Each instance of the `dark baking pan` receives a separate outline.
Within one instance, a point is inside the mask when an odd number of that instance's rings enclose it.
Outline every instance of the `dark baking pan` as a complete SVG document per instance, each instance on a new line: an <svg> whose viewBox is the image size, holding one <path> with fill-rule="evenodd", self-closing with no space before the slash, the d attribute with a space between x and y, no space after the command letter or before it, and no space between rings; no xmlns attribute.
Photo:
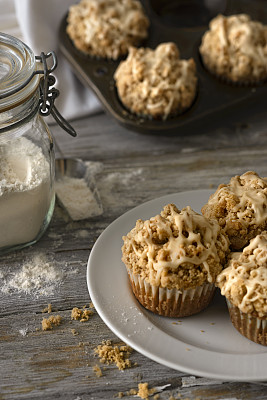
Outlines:
<svg viewBox="0 0 267 400"><path fill-rule="evenodd" d="M180 134L185 132L189 129L197 132L211 126L222 126L228 123L233 124L243 118L255 113L255 109L260 112L266 111L267 87L266 83L256 87L235 86L221 82L209 74L203 66L198 51L202 36L207 29L209 21L219 13L227 15L243 12L250 14L252 18L267 23L267 8L263 1L248 0L232 1L214 0L210 1L194 0L147 0L142 2L150 21L149 37L143 45L154 49L159 43L170 41L176 42L181 54L181 58L187 59L193 57L197 65L198 83L198 91L195 102L190 109L182 114L163 121L143 118L130 113L121 103L118 97L113 76L119 62L103 59L97 59L84 54L76 49L66 33L66 22L67 16L63 17L59 32L60 49L72 67L77 76L85 85L90 87L98 97L107 111L122 125L127 128L141 133L158 134Z"/></svg>

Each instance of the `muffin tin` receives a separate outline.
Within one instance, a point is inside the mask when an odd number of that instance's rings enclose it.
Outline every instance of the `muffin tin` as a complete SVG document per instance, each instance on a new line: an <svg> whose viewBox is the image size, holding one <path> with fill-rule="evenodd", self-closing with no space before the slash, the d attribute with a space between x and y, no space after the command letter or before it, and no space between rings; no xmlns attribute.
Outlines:
<svg viewBox="0 0 267 400"><path fill-rule="evenodd" d="M208 28L209 21L219 13L229 15L244 12L265 24L267 23L267 12L265 2L248 0L231 1L215 0L211 1L197 0L171 0L167 2L163 0L152 0L148 1L142 0L142 4L150 21L149 36L142 46L154 48L160 43L171 41L175 42L180 50L181 58L187 59L192 57L196 61L198 81L198 92L195 100L190 109L180 115L163 120L155 120L137 116L129 112L121 103L118 96L113 76L121 60L114 61L94 58L77 50L66 33L67 15L62 20L59 31L60 50L68 61L77 76L84 84L92 89L102 103L105 109L122 125L128 129L141 133L164 135L185 133L189 130L197 132L205 128L237 123L242 118L242 123L247 122L243 119L258 111L263 113L266 109L265 103L267 96L267 83L255 87L232 85L220 81L214 77L204 68L198 50L203 34Z"/></svg>

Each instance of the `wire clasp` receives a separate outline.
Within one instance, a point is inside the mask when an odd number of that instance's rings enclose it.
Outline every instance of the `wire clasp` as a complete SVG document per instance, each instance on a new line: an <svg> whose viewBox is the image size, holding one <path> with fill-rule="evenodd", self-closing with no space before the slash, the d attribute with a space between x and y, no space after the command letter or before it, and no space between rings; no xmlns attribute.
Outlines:
<svg viewBox="0 0 267 400"><path fill-rule="evenodd" d="M56 81L55 77L51 73L57 68L57 60L55 52L52 51L48 53L41 52L40 56L35 56L36 60L42 63L43 67L43 70L38 70L34 71L33 75L38 74L42 74L43 76L40 81L40 91L39 110L39 114L43 116L47 116L51 114L60 127L67 131L70 135L75 137L77 135L75 130L73 128L64 118L60 113L54 104L55 100L60 94L59 90L53 87ZM47 61L52 56L53 65L48 69Z"/></svg>

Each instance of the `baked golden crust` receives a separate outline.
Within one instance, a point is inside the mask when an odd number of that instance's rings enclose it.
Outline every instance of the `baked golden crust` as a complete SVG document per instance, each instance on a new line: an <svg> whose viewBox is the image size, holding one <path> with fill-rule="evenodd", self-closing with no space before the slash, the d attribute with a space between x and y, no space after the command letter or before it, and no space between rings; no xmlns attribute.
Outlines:
<svg viewBox="0 0 267 400"><path fill-rule="evenodd" d="M149 20L145 15L142 7L139 1L135 0L81 0L78 4L70 7L67 22L67 33L73 41L76 48L87 54L98 57L116 59L123 55L127 54L130 46L138 46L147 37L149 24Z"/></svg>
<svg viewBox="0 0 267 400"><path fill-rule="evenodd" d="M154 50L147 48L138 48L131 47L127 59L121 62L114 75L119 96L126 108L137 115L148 116L155 118L166 119L169 115L178 114L184 111L190 107L195 99L197 87L196 67L193 59L183 60L179 59L179 51L175 44L170 42L161 44Z"/></svg>
<svg viewBox="0 0 267 400"><path fill-rule="evenodd" d="M210 196L207 204L202 207L202 213L209 219L216 219L221 227L225 229L230 241L232 249L237 250L241 249L250 242L248 241L267 228L267 178L260 178L256 172L249 171L242 175L233 177L227 185L223 184L219 185L215 193Z"/></svg>
<svg viewBox="0 0 267 400"><path fill-rule="evenodd" d="M227 266L218 276L216 280L216 285L221 289L221 293L235 306L239 308L241 312L251 315L258 318L267 319L267 233L265 230L262 234L258 235L250 241L250 244L244 248L243 252L231 253Z"/></svg>
<svg viewBox="0 0 267 400"><path fill-rule="evenodd" d="M210 22L209 29L203 36L200 51L203 61L209 71L219 77L223 77L234 82L248 83L263 80L267 78L267 26L256 21L252 21L248 15L243 14L228 16L219 15Z"/></svg>
<svg viewBox="0 0 267 400"><path fill-rule="evenodd" d="M227 237L216 221L211 221L187 207L179 211L175 205L171 204L165 206L161 214L145 221L140 219L136 222L136 226L123 238L124 244L122 248L122 259L131 274L137 275L151 285L171 289L188 289L214 282L218 274L222 269L229 247L229 242Z"/></svg>

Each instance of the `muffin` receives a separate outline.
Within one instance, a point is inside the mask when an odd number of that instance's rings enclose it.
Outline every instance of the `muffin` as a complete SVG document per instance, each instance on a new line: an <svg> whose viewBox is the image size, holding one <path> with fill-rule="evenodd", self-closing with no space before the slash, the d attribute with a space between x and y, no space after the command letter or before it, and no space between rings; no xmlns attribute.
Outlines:
<svg viewBox="0 0 267 400"><path fill-rule="evenodd" d="M232 250L240 250L247 245L250 240L258 234L267 229L267 178L260 178L256 172L249 171L240 176L231 177L229 184L220 184L215 193L211 195L207 203L202 208L203 215L209 219L216 219L221 227L225 229L230 241Z"/></svg>
<svg viewBox="0 0 267 400"><path fill-rule="evenodd" d="M237 15L227 16L219 15L210 22L208 31L204 34L200 48L200 52L204 65L210 72L218 77L234 83L239 83L244 84L261 82L267 78L267 26L259 22L251 20L250 16L245 14L239 14Z"/></svg>
<svg viewBox="0 0 267 400"><path fill-rule="evenodd" d="M195 212L188 206L180 211L174 204L167 204L161 214L145 221L138 219L135 226L123 239L124 243L122 249L122 260L126 266L132 290L139 302L147 309L157 314L172 317L182 317L194 314L204 309L210 302L214 294L216 277L222 269L229 247L228 239L216 221L210 221L201 215Z"/></svg>
<svg viewBox="0 0 267 400"><path fill-rule="evenodd" d="M251 240L249 245L241 252L231 253L227 267L218 275L216 284L221 290L221 294L226 297L227 302L231 319L234 326L242 335L255 342L267 346L267 231L265 231Z"/></svg>
<svg viewBox="0 0 267 400"><path fill-rule="evenodd" d="M67 26L66 30L69 36L72 40L76 48L89 55L103 58L116 59L128 53L129 46L138 46L147 37L148 33L149 22L139 1L135 0L81 0L78 4L70 7L67 22Z"/></svg>
<svg viewBox="0 0 267 400"><path fill-rule="evenodd" d="M185 60L180 59L178 48L173 42L160 44L155 50L148 48L138 48L131 47L127 59L121 62L115 73L114 77L119 97L124 106L133 113L142 116L159 119L165 119L169 116L179 114L189 108L195 99L197 88L196 66L193 59Z"/></svg>

